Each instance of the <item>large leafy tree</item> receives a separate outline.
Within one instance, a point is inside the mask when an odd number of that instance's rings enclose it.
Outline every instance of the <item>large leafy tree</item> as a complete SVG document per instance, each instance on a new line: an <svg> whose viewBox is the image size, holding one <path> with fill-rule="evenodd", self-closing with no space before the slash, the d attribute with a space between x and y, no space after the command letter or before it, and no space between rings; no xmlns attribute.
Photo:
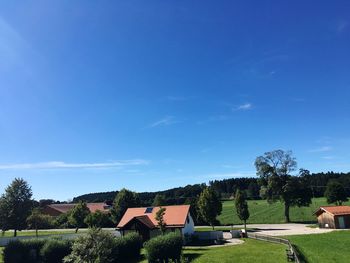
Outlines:
<svg viewBox="0 0 350 263"><path fill-rule="evenodd" d="M68 219L69 223L75 227L76 228L75 232L78 232L78 229L85 226L85 219L90 213L90 211L88 207L87 206L86 202L83 202L81 201L70 211Z"/></svg>
<svg viewBox="0 0 350 263"><path fill-rule="evenodd" d="M164 196L165 195L157 194L155 197L152 205L155 206L163 206L167 205L166 200Z"/></svg>
<svg viewBox="0 0 350 263"><path fill-rule="evenodd" d="M257 174L260 178L260 183L266 189L265 196L269 202L280 201L284 204L284 214L286 222L290 222L289 209L293 206L307 206L311 203L312 193L306 182L305 175L308 174L306 170L300 170L299 176L293 176L292 173L297 169L297 162L290 151L276 150L275 151L267 152L262 156L257 157L255 163Z"/></svg>
<svg viewBox="0 0 350 263"><path fill-rule="evenodd" d="M238 189L236 192L235 197L235 205L237 216L240 217L238 218L244 222L245 235L247 232L246 225L246 221L247 221L250 215L249 213L248 204L246 200L245 193L242 191Z"/></svg>
<svg viewBox="0 0 350 263"><path fill-rule="evenodd" d="M342 205L342 203L348 201L347 194L344 187L343 186L338 180L330 180L327 185L325 193L325 197L327 198L327 201L329 204L334 203L337 205Z"/></svg>
<svg viewBox="0 0 350 263"><path fill-rule="evenodd" d="M35 229L36 233L37 238L38 236L38 229L47 229L51 227L52 227L52 218L51 216L42 214L40 210L38 208L34 208L32 211L32 212L28 218L26 219L28 227L31 229Z"/></svg>
<svg viewBox="0 0 350 263"><path fill-rule="evenodd" d="M204 189L202 193L200 194L198 202L198 206L199 212L203 220L210 224L213 228L213 230L216 222L217 222L216 217L221 214L222 208L222 204L219 196L216 192L215 190L210 187L205 189Z"/></svg>
<svg viewBox="0 0 350 263"><path fill-rule="evenodd" d="M117 194L117 195L114 201L112 212L113 217L116 222L119 222L124 214L128 208L136 207L140 205L140 200L137 193L128 190L124 188Z"/></svg>
<svg viewBox="0 0 350 263"><path fill-rule="evenodd" d="M109 227L113 224L111 224L110 216L108 213L104 213L98 210L96 212L92 213L91 213L85 218L84 222L91 228L95 227L96 228Z"/></svg>
<svg viewBox="0 0 350 263"><path fill-rule="evenodd" d="M15 178L12 182L5 190L5 193L1 196L0 201L0 222L2 231L5 231L9 229L14 229L14 236L18 235L17 234L17 230L23 230L26 226L26 219L29 215L31 211L33 204L32 196L32 192L31 188L26 181L20 178Z"/></svg>

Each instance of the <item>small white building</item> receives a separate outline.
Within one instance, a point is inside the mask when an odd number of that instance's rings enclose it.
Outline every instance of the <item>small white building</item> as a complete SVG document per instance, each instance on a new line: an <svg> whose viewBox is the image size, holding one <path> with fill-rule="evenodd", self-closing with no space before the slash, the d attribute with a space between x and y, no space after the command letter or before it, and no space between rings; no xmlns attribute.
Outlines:
<svg viewBox="0 0 350 263"><path fill-rule="evenodd" d="M158 223L155 218L158 211L159 211L160 207L142 207L140 208L130 208L126 211L118 225L117 228L123 236L124 235L129 232L138 232L142 236L145 241L151 238L160 234ZM190 205L176 205L172 206L162 206L162 208L165 208L164 221L166 225L167 232L179 232L183 235L192 235L194 232L194 222L190 214Z"/></svg>

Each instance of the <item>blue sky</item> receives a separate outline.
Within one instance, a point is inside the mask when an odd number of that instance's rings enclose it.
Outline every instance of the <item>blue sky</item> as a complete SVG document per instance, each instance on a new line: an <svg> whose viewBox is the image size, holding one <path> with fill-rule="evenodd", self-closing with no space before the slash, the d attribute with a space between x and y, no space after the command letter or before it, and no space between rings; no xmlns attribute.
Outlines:
<svg viewBox="0 0 350 263"><path fill-rule="evenodd" d="M84 193L117 190L124 187L137 191L152 191L217 179L255 175L253 163L258 155L274 149L293 150L299 166L314 172L334 170L348 172L350 168L350 5L349 1L246 1L4 1L0 3L0 193L16 177L23 177L31 184L35 198L51 198L65 200Z"/></svg>

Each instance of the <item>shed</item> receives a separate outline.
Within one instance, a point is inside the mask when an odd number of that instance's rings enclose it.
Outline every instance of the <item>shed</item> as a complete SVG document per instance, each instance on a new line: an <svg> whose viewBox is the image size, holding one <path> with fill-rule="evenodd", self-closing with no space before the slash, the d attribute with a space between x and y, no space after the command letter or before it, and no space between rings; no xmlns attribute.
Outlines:
<svg viewBox="0 0 350 263"><path fill-rule="evenodd" d="M320 228L346 229L350 228L350 206L321 206L318 210L313 213L317 216L318 223Z"/></svg>

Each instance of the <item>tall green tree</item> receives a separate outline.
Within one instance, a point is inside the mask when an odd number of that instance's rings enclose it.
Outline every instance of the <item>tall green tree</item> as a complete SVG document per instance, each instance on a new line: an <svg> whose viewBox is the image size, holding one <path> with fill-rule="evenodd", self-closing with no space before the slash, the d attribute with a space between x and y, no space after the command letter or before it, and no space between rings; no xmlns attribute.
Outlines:
<svg viewBox="0 0 350 263"><path fill-rule="evenodd" d="M84 221L88 226L90 228L95 228L110 227L111 225L110 215L108 213L104 213L98 210L96 212L88 214Z"/></svg>
<svg viewBox="0 0 350 263"><path fill-rule="evenodd" d="M155 219L157 222L160 229L163 235L165 233L166 229L166 223L164 219L165 211L166 213L166 208L160 207L160 209L156 212Z"/></svg>
<svg viewBox="0 0 350 263"><path fill-rule="evenodd" d="M69 223L75 227L76 228L75 232L77 233L79 228L84 227L85 225L85 219L90 213L90 211L88 207L87 206L86 202L81 201L70 211L68 219Z"/></svg>
<svg viewBox="0 0 350 263"><path fill-rule="evenodd" d="M327 184L326 190L325 192L325 196L327 200L327 203L332 204L330 203L334 203L337 205L342 205L342 203L348 201L347 194L345 189L341 183L337 180L330 180Z"/></svg>
<svg viewBox="0 0 350 263"><path fill-rule="evenodd" d="M260 178L260 184L266 188L265 196L269 202L281 201L284 205L284 214L286 222L290 222L290 218L289 211L291 206L310 206L312 195L311 189L307 185L305 178L305 170L301 170L299 176L292 176L292 172L296 171L297 164L296 160L290 151L276 150L275 151L267 152L262 156L257 157L255 163L257 174Z"/></svg>
<svg viewBox="0 0 350 263"><path fill-rule="evenodd" d="M222 204L218 194L217 194L215 190L210 187L207 188L201 193L198 200L198 206L199 212L203 220L210 224L214 230L215 223L217 222L216 217L221 214L222 208Z"/></svg>
<svg viewBox="0 0 350 263"><path fill-rule="evenodd" d="M5 193L1 196L0 201L0 220L1 228L3 232L9 229L14 229L14 236L17 236L17 230L23 230L26 226L26 219L29 215L31 211L33 204L32 196L32 192L31 188L26 181L20 178L15 178L12 182L5 190Z"/></svg>
<svg viewBox="0 0 350 263"><path fill-rule="evenodd" d="M238 218L244 222L245 235L246 233L247 235L246 222L250 215L249 213L248 204L246 200L245 193L242 191L238 189L237 190L235 196L235 205L237 216L240 217Z"/></svg>
<svg viewBox="0 0 350 263"><path fill-rule="evenodd" d="M155 197L152 205L155 206L163 206L167 205L166 200L164 195L159 194L158 193Z"/></svg>
<svg viewBox="0 0 350 263"><path fill-rule="evenodd" d="M36 237L38 237L38 229L47 229L51 227L52 225L52 217L48 215L45 215L41 213L40 209L36 208L34 208L28 218L26 219L28 227L31 229L35 229L36 233Z"/></svg>
<svg viewBox="0 0 350 263"><path fill-rule="evenodd" d="M112 212L113 218L117 224L119 222L124 214L128 208L138 207L140 204L140 200L137 193L131 191L124 188L120 191L119 191L114 201L113 206Z"/></svg>

